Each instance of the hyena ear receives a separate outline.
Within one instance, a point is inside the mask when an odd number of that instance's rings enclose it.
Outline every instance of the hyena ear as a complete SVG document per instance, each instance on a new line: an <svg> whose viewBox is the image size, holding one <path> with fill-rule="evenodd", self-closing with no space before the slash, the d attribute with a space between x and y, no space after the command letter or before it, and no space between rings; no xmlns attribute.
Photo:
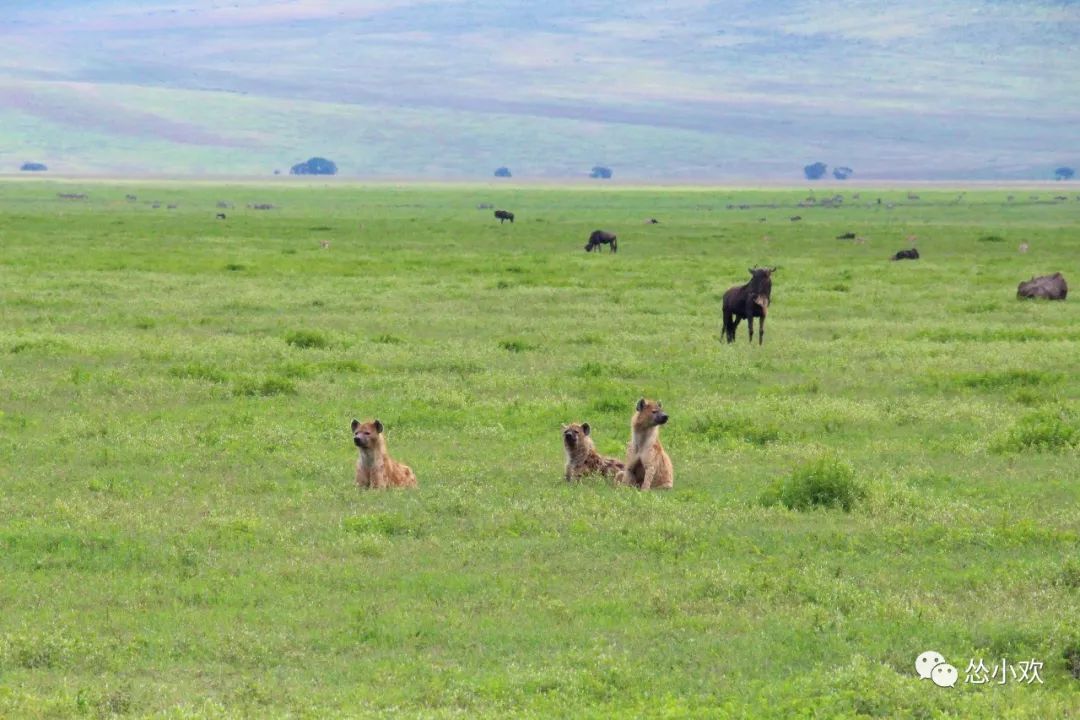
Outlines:
<svg viewBox="0 0 1080 720"><path fill-rule="evenodd" d="M642 398L640 398L636 405L636 410L640 412L644 408L645 404L645 400L642 396Z"/></svg>
<svg viewBox="0 0 1080 720"><path fill-rule="evenodd" d="M590 435L591 430L590 425L589 423L583 423L581 427L583 432L586 436Z"/></svg>
<svg viewBox="0 0 1080 720"><path fill-rule="evenodd" d="M351 429L354 433L360 424L358 420L354 418L351 422Z"/></svg>
<svg viewBox="0 0 1080 720"><path fill-rule="evenodd" d="M374 425L376 430L379 434L383 434L384 427L380 420L374 419Z"/></svg>

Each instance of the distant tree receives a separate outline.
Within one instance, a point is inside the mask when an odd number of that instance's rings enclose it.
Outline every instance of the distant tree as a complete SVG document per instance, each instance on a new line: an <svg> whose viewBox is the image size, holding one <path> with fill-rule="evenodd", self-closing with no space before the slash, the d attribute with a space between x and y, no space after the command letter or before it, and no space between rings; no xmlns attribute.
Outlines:
<svg viewBox="0 0 1080 720"><path fill-rule="evenodd" d="M849 178L854 172L851 168L847 167L835 167L832 172L834 177L839 180L845 180Z"/></svg>
<svg viewBox="0 0 1080 720"><path fill-rule="evenodd" d="M337 173L337 167L335 163L324 158L318 157L312 157L308 161L294 165L290 170L290 174L295 175L333 175Z"/></svg>
<svg viewBox="0 0 1080 720"><path fill-rule="evenodd" d="M1055 169L1055 175L1057 180L1065 180L1072 179L1075 174L1075 170L1072 168L1063 166Z"/></svg>
<svg viewBox="0 0 1080 720"><path fill-rule="evenodd" d="M503 177L508 178L512 176L509 168L504 166L496 169L494 173L494 177Z"/></svg>
<svg viewBox="0 0 1080 720"><path fill-rule="evenodd" d="M22 171L39 172L48 170L45 164L34 162L25 162L21 165L20 170Z"/></svg>
<svg viewBox="0 0 1080 720"><path fill-rule="evenodd" d="M590 176L591 178L606 179L610 179L614 173L610 168L602 166L594 166L591 171Z"/></svg>
<svg viewBox="0 0 1080 720"><path fill-rule="evenodd" d="M825 174L827 170L827 164L820 162L816 162L804 167L804 173L807 179L812 180L816 180L822 178Z"/></svg>

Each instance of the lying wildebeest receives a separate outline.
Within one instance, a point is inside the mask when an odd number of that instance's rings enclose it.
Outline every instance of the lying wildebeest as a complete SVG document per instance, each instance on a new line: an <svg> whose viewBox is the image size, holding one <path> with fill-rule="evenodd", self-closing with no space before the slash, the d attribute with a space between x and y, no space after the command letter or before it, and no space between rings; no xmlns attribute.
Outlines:
<svg viewBox="0 0 1080 720"><path fill-rule="evenodd" d="M1051 300L1065 300L1067 295L1067 283L1059 271L1053 275L1034 277L1030 280L1019 284L1017 294L1017 298L1043 298Z"/></svg>
<svg viewBox="0 0 1080 720"><path fill-rule="evenodd" d="M615 234L601 230L594 230L589 237L588 243L584 248L586 252L590 252L595 248L599 252L600 246L606 244L610 244L610 252L617 252L617 237Z"/></svg>
<svg viewBox="0 0 1080 720"><path fill-rule="evenodd" d="M741 319L747 319L749 328L749 336L751 343L753 338L753 317L760 317L759 345L763 344L764 325L771 294L771 275L777 268L750 268L751 280L747 284L730 288L723 296L723 322L725 335L728 343L734 342L737 327Z"/></svg>
<svg viewBox="0 0 1080 720"><path fill-rule="evenodd" d="M500 220L500 224L507 220L509 220L512 224L514 221L514 213L508 211L502 210L495 210L494 215L495 218Z"/></svg>
<svg viewBox="0 0 1080 720"><path fill-rule="evenodd" d="M855 233L851 232L847 232L840 235L836 236L836 239L855 239L856 237Z"/></svg>
<svg viewBox="0 0 1080 720"><path fill-rule="evenodd" d="M893 255L890 259L894 261L905 259L919 259L919 254L916 248L912 248L908 250L902 250Z"/></svg>

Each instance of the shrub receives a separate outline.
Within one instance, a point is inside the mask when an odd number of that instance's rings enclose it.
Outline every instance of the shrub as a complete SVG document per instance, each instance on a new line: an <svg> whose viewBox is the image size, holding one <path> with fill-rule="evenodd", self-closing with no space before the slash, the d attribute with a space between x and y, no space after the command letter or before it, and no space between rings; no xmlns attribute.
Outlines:
<svg viewBox="0 0 1080 720"><path fill-rule="evenodd" d="M781 504L789 509L803 511L816 507L837 508L849 513L853 506L866 495L865 488L856 481L853 468L846 462L831 454L826 454L796 468L788 479L774 483L760 498L763 505Z"/></svg>
<svg viewBox="0 0 1080 720"><path fill-rule="evenodd" d="M322 333L312 330L298 330L289 332L286 336L286 342L290 345L303 349L312 348L325 348L330 346L329 340Z"/></svg>
<svg viewBox="0 0 1080 720"><path fill-rule="evenodd" d="M1015 452L1028 450L1048 452L1059 452L1080 448L1080 419L1074 411L1064 407L1053 407L1040 410L1023 417L993 445L997 452Z"/></svg>
<svg viewBox="0 0 1080 720"><path fill-rule="evenodd" d="M264 379L252 378L244 378L236 383L234 390L237 395L268 397L278 395L289 395L296 394L296 388L293 382L285 378L277 377L269 377Z"/></svg>
<svg viewBox="0 0 1080 720"><path fill-rule="evenodd" d="M226 381L226 374L211 366L200 363L188 363L190 364L170 368L169 373L174 377L182 379L187 379L202 380L214 383L220 383Z"/></svg>
<svg viewBox="0 0 1080 720"><path fill-rule="evenodd" d="M514 339L510 340L504 340L499 342L499 347L510 352L523 352L523 351L536 349L537 346L520 339Z"/></svg>
<svg viewBox="0 0 1080 720"><path fill-rule="evenodd" d="M382 513L378 514L362 515L345 518L342 522L342 527L345 532L356 534L371 534L389 537L402 535L407 536L419 536L418 528L409 523L407 519L397 514Z"/></svg>

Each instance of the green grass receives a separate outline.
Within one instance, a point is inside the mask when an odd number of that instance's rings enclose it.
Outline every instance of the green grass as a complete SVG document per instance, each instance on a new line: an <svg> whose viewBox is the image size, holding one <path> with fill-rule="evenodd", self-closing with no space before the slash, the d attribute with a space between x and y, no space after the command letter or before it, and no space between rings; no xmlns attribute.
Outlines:
<svg viewBox="0 0 1080 720"><path fill-rule="evenodd" d="M457 187L60 183L0 184L0 717L368 717L1067 718L1080 710L1080 504L1080 312L1075 302L1018 302L1015 284L1039 273L1078 274L1080 203L1007 203L1008 189L972 191L956 206L954 191L864 191L840 209L794 208L806 191L586 190ZM661 399L671 419L662 434L677 474L672 492L646 493L562 481L561 423L588 420L600 452L622 454L634 401L642 395ZM778 265L764 346L721 343L719 297L757 264ZM352 417L381 419L393 454L417 470L419 490L364 494L353 487ZM1044 685L936 687L914 675L915 656L936 649L964 674L968 659L1042 660ZM619 233L619 254L585 254L584 239L598 226ZM515 210L519 222L500 227L481 202ZM920 261L888 262L916 234ZM790 487L792 502L761 502L778 487ZM227 221L214 220L218 200L234 203ZM860 245L833 239L849 229L868 239ZM86 192L86 202L62 201L56 192Z"/></svg>

